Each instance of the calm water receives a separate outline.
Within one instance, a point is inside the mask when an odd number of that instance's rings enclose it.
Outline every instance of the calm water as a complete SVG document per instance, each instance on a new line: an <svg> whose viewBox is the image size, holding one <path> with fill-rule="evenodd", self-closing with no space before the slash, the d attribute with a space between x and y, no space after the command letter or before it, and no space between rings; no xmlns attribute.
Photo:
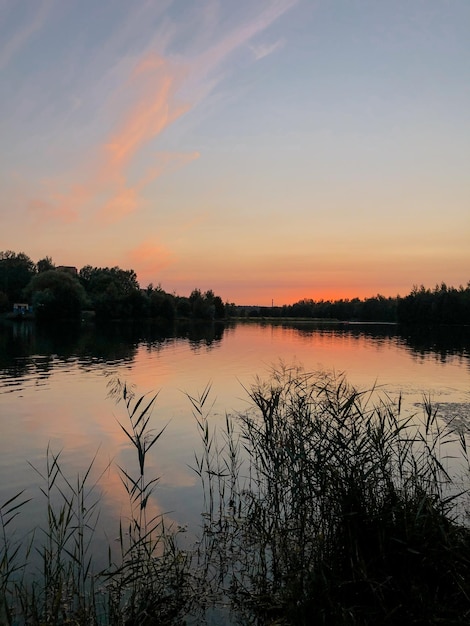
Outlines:
<svg viewBox="0 0 470 626"><path fill-rule="evenodd" d="M153 417L155 429L169 424L162 438L152 451L149 469L161 478L153 505L156 510L171 511L171 517L179 523L197 524L201 507L198 481L190 467L199 444L190 404L185 394L198 395L211 382L212 420L217 425L227 412L240 410L247 406L245 387L252 383L256 375L266 375L270 367L281 360L287 364L299 363L309 370L333 370L346 373L349 382L361 388L369 388L376 383L394 399L403 394L405 409L414 413L423 393L429 394L446 419L455 418L464 428L470 425L470 328L410 332L386 325L292 325L240 324L228 326L181 327L169 337L151 328L111 326L99 332L93 329L55 328L53 333L23 323L0 327L0 503L22 488L35 498L19 522L20 529L41 516L40 480L30 464L42 470L48 444L54 452L62 451L63 465L71 477L84 470L97 451L96 476L111 460L111 466L100 482L102 509L101 523L110 535L115 532L118 516L127 514L126 501L116 466L120 465L132 472L135 468L134 454L118 422L126 419L124 408L107 397L107 382L115 376L136 386L136 393L159 392Z"/></svg>

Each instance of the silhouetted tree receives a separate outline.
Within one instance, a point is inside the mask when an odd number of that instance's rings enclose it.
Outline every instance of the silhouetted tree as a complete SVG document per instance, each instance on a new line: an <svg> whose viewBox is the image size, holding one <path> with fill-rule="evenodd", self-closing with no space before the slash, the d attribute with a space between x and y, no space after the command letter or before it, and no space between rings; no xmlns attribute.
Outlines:
<svg viewBox="0 0 470 626"><path fill-rule="evenodd" d="M21 302L24 298L23 291L37 271L33 261L23 252L18 253L8 250L4 252L0 250L0 290L8 297L8 306L10 309L15 302Z"/></svg>
<svg viewBox="0 0 470 626"><path fill-rule="evenodd" d="M207 290L204 294L197 288L191 292L189 299L191 316L195 319L205 320L222 319L225 317L225 307L220 297L215 295L212 290Z"/></svg>
<svg viewBox="0 0 470 626"><path fill-rule="evenodd" d="M116 266L111 268L106 267L104 268L92 267L88 265L82 268L79 273L79 278L87 293L92 297L105 291L112 285L118 294L124 296L140 289L136 274L134 270L124 270Z"/></svg>
<svg viewBox="0 0 470 626"><path fill-rule="evenodd" d="M176 316L176 305L174 296L170 294L165 293L160 287L150 292L147 292L147 296L149 300L149 316L153 318L162 318L168 321L174 320Z"/></svg>
<svg viewBox="0 0 470 626"><path fill-rule="evenodd" d="M426 289L422 284L420 287L414 286L410 294L403 298L399 299L397 307L397 318L400 323L407 324L470 324L470 282L465 289L462 285L457 289L453 287L449 287L444 283L435 286L434 290Z"/></svg>
<svg viewBox="0 0 470 626"><path fill-rule="evenodd" d="M184 318L189 318L191 315L191 304L189 298L178 296L175 301L176 307L176 312L179 317Z"/></svg>
<svg viewBox="0 0 470 626"><path fill-rule="evenodd" d="M225 306L220 296L215 296L213 300L214 311L214 315L215 319L222 319L224 318L226 314L225 310Z"/></svg>
<svg viewBox="0 0 470 626"><path fill-rule="evenodd" d="M115 319L145 316L145 300L140 291L140 287L134 270L124 270L116 266L111 268L100 268L87 265L82 268L79 273L79 279L87 294L98 319Z"/></svg>
<svg viewBox="0 0 470 626"><path fill-rule="evenodd" d="M39 321L52 321L60 319L80 319L82 309L87 301L86 293L78 280L69 273L55 270L47 270L36 275L30 282L25 291L32 300L35 311L36 317Z"/></svg>
<svg viewBox="0 0 470 626"><path fill-rule="evenodd" d="M40 273L50 270L55 269L55 266L53 262L51 257L47 256L46 257L38 261L36 265L37 269L37 272Z"/></svg>

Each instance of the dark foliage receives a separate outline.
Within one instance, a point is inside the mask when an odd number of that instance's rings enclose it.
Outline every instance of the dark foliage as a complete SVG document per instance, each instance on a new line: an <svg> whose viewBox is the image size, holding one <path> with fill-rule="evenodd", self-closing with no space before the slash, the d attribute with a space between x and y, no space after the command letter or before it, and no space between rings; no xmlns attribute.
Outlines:
<svg viewBox="0 0 470 626"><path fill-rule="evenodd" d="M189 296L190 312L191 317L202 320L222 319L225 315L225 309L221 299L219 296L215 296L212 290L209 290L203 293L198 289L194 289Z"/></svg>
<svg viewBox="0 0 470 626"><path fill-rule="evenodd" d="M413 288L410 294L398 301L397 316L399 322L410 324L470 324L470 282L465 289L461 286L457 289L443 283L432 289L427 289L423 286Z"/></svg>
<svg viewBox="0 0 470 626"><path fill-rule="evenodd" d="M24 291L26 296L32 300L38 321L54 321L64 319L80 319L82 310L87 302L86 294L83 288L77 279L69 273L55 270L48 270L35 275Z"/></svg>
<svg viewBox="0 0 470 626"><path fill-rule="evenodd" d="M429 403L425 401L423 419L400 416L401 401L396 404L387 399L372 403L372 393L358 392L343 379L281 367L266 381L258 381L249 391L254 409L228 420L222 443L212 435L200 401L192 400L204 447L196 468L205 489L207 554L223 572L216 580L214 593L223 591L246 623L296 625L318 624L348 626L419 624L468 624L470 617L470 531L454 508L459 495L439 458L448 443L461 440L463 459L468 463L466 438L442 427Z"/></svg>
<svg viewBox="0 0 470 626"><path fill-rule="evenodd" d="M231 314L240 317L300 318L330 320L397 323L412 325L420 324L431 325L440 325L444 324L461 325L470 323L470 283L465 287L453 288L443 283L432 290L422 286L413 288L410 294L404 297L386 297L380 294L363 300L359 299L319 300L303 299L291 305L264 307L230 307Z"/></svg>
<svg viewBox="0 0 470 626"><path fill-rule="evenodd" d="M7 307L11 308L15 302L23 302L23 291L35 274L36 272L36 267L33 261L23 252L17 253L8 250L4 252L0 250L0 290L3 294L0 303L3 302L3 307L5 307L5 299L6 297Z"/></svg>
<svg viewBox="0 0 470 626"><path fill-rule="evenodd" d="M139 319L148 318L171 322L178 317L199 320L220 320L228 317L285 318L396 323L411 325L422 324L432 325L445 324L460 325L470 323L470 283L465 287L449 287L443 282L432 290L414 286L410 294L404 297L386 297L380 294L362 300L358 298L333 300L302 299L292 305L247 307L226 303L211 290L203 292L196 287L187 298L167 293L159 286L155 289L151 283L146 289L141 289L134 269L124 270L116 266L100 268L85 265L77 275L86 293L89 306L95 311L97 321ZM25 253L0 252L0 312L11 311L14 302L21 302L32 291L24 292L25 288L37 273L42 274L55 269L59 271L68 268L55 267L51 258L46 256L35 265Z"/></svg>

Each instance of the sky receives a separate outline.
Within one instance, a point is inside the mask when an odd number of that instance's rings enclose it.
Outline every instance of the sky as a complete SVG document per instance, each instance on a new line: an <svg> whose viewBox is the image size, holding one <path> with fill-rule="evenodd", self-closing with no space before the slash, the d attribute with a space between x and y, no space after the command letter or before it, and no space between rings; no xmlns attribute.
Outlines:
<svg viewBox="0 0 470 626"><path fill-rule="evenodd" d="M26 253L35 262L49 255L57 265L134 268L141 286L160 285L165 291L186 296L194 289L212 290L228 303L268 305L290 304L304 298L319 299L407 295L415 285L467 285L470 277L470 1L466 0L95 0L0 0L0 249Z"/></svg>

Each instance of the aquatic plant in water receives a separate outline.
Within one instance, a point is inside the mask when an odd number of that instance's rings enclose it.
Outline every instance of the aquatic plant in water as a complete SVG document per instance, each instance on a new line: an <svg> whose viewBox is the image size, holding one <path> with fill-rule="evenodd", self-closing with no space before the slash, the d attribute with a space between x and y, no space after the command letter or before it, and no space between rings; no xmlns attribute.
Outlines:
<svg viewBox="0 0 470 626"><path fill-rule="evenodd" d="M205 532L207 567L221 602L229 602L241 617L251 623L322 624L468 623L470 615L470 533L464 517L456 517L465 494L456 492L442 456L450 444L460 443L462 456L468 466L464 436L442 426L429 401L425 399L423 419L402 415L401 397L395 401L374 391L361 392L348 385L344 376L309 372L280 365L266 380L258 379L247 391L252 409L229 418L222 439L212 434L199 404L193 402L204 451L195 464L206 495Z"/></svg>
<svg viewBox="0 0 470 626"><path fill-rule="evenodd" d="M126 421L118 423L136 453L134 468L118 467L129 505L129 516L119 521L117 553L109 547L107 568L96 568L92 550L99 514L98 478L92 479L95 460L73 481L62 468L61 453L46 452L45 469L35 468L41 479L46 522L23 540L12 532L14 521L30 500L21 492L0 505L0 623L9 625L84 624L120 625L201 624L219 614L218 623L281 624L468 624L470 617L470 533L466 514L467 494L448 469L447 449L457 450L468 472L466 434L442 423L428 398L424 398L422 416L404 415L401 397L394 400L376 390L358 391L342 376L280 365L245 389L251 405L246 411L227 415L221 431L211 426L211 385L189 400L202 446L192 465L202 484L202 525L195 544L182 550L177 532L162 513L153 514L151 504L159 478L148 474L147 457L164 433L166 426L154 431L150 420L158 394L136 396L132 387L116 379L110 382L110 396L125 409ZM32 574L30 560L34 553L41 567Z"/></svg>

